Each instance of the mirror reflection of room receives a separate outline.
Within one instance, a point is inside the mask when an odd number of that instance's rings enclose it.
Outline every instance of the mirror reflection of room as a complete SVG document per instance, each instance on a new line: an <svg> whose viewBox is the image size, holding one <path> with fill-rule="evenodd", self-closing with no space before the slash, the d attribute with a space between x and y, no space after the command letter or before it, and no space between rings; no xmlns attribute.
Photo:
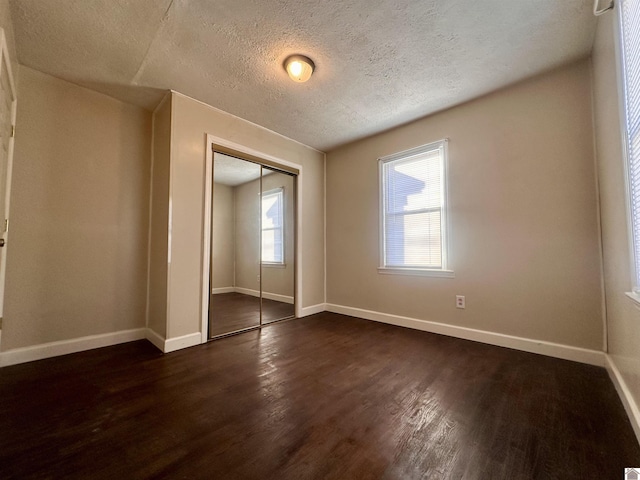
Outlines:
<svg viewBox="0 0 640 480"><path fill-rule="evenodd" d="M294 206L294 176L263 167L261 211L261 219L262 297L262 322L267 323L294 316Z"/></svg>
<svg viewBox="0 0 640 480"><path fill-rule="evenodd" d="M215 152L212 212L211 291L209 310L209 338L256 328L261 325L294 316L294 251L295 177L251 162Z"/></svg>

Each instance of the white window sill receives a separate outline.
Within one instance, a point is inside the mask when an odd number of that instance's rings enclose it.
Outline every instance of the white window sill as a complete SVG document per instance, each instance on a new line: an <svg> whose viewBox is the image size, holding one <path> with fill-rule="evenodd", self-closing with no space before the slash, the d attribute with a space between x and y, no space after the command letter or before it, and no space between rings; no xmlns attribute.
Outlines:
<svg viewBox="0 0 640 480"><path fill-rule="evenodd" d="M635 303L636 307L640 308L640 295L634 292L625 292L625 295L629 298Z"/></svg>
<svg viewBox="0 0 640 480"><path fill-rule="evenodd" d="M406 269L400 268L378 267L378 273L385 274L399 275L418 276L434 277L451 278L455 278L455 272L450 270L432 269Z"/></svg>
<svg viewBox="0 0 640 480"><path fill-rule="evenodd" d="M262 263L262 267L275 268L286 268L286 264L284 263Z"/></svg>

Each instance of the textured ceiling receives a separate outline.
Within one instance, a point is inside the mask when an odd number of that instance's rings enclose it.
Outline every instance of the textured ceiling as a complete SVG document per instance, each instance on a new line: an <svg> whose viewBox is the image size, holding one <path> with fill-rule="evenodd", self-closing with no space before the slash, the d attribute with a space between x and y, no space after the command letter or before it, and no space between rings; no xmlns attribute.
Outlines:
<svg viewBox="0 0 640 480"><path fill-rule="evenodd" d="M261 165L216 152L214 154L214 166L213 171L215 183L231 186L237 186L260 178L261 172Z"/></svg>
<svg viewBox="0 0 640 480"><path fill-rule="evenodd" d="M159 0L9 0L14 23L19 63L152 110L168 88L177 91L323 151L446 108L590 54L596 22L591 12L592 0ZM310 81L300 85L289 80L281 64L293 52L312 57L317 69Z"/></svg>

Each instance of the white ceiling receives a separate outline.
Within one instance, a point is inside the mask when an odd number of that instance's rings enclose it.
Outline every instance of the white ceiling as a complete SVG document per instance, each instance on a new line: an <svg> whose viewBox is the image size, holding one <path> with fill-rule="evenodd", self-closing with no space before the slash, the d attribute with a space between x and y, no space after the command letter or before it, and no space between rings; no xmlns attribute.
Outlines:
<svg viewBox="0 0 640 480"><path fill-rule="evenodd" d="M324 151L446 108L587 55L591 52L596 20L591 13L592 0L55 0L10 0L19 60L24 65L153 110L167 88L177 91ZM300 85L289 80L281 64L292 52L311 56L317 69L310 81Z"/></svg>

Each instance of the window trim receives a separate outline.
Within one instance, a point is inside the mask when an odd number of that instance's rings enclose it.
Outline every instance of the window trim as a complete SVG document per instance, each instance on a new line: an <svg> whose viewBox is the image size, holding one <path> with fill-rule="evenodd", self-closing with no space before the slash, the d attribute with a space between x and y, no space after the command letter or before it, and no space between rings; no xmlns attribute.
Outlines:
<svg viewBox="0 0 640 480"><path fill-rule="evenodd" d="M285 240L285 202L284 187L278 187L262 192L260 195L260 199L261 219L262 217L262 203L265 197L266 196L277 195L281 195L281 225L277 228L271 228L265 229L262 225L262 221L260 227L261 230L260 259L262 266L269 267L283 268L286 267L285 258L286 251ZM281 230L282 246L282 261L278 262L262 260L262 237L265 231L266 230Z"/></svg>
<svg viewBox="0 0 640 480"><path fill-rule="evenodd" d="M452 267L450 240L451 236L449 204L448 169L448 138L440 140L396 153L378 158L379 202L379 256L378 273L383 274L455 278L455 274ZM441 221L442 241L441 245L442 255L442 264L441 268L402 267L385 265L385 255L386 249L385 232L386 228L384 166L387 163L423 154L437 149L442 149L442 160L441 164L443 183L443 203L441 211Z"/></svg>

